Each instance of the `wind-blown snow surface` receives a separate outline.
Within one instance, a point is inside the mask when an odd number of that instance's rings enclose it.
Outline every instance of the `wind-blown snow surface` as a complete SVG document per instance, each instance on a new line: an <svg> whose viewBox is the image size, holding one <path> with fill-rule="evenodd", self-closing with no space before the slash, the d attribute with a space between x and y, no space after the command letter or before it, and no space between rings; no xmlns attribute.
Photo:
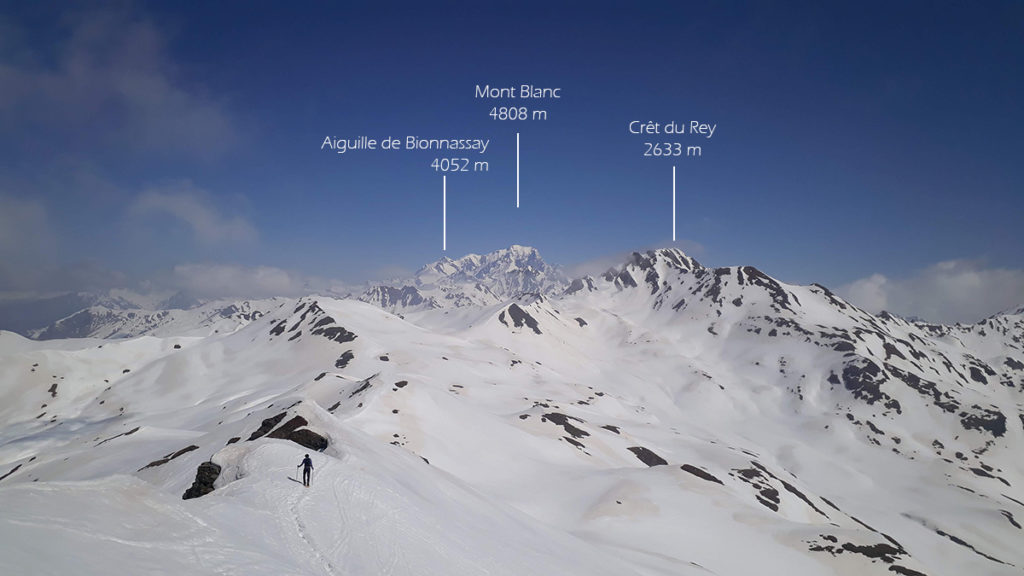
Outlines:
<svg viewBox="0 0 1024 576"><path fill-rule="evenodd" d="M495 304L409 312L404 319L360 301L319 298L289 300L235 332L201 336L35 342L0 332L0 554L6 573L74 573L419 574L1019 574L1024 564L1020 523L1024 516L1021 391L1024 381L1024 316L1007 313L973 326L929 326L863 312L818 286L786 286L750 267L707 269L674 249L641 254L600 278L582 278L557 297L529 296ZM298 416L330 443L320 454L287 440L254 435L265 420L273 428ZM211 460L222 468L214 491L198 499L180 500L202 462ZM296 481L296 464L310 451L316 467L310 489Z"/></svg>

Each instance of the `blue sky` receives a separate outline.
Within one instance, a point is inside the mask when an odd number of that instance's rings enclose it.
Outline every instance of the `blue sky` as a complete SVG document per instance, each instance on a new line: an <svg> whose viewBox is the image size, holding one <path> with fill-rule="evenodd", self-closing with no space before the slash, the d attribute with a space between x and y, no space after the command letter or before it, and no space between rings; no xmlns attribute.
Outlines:
<svg viewBox="0 0 1024 576"><path fill-rule="evenodd" d="M536 246L548 260L570 268L635 249L671 245L671 165L678 169L677 245L710 265L752 264L787 282L823 282L871 306L918 315L956 305L965 318L1024 303L1024 143L1022 4L862 3L845 5L660 2L311 4L299 9L284 3L125 3L64 6L59 3L6 3L0 16L0 291L37 292L117 286L185 287L197 292L294 292L410 271L431 260L520 244ZM447 252L441 250L441 177L428 167L436 153L422 151L333 153L319 149L324 137L361 137L490 138L487 173L449 175ZM644 138L627 132L630 120L716 123L714 138L700 142L702 158L643 158ZM496 103L473 98L475 86L525 84L562 88L558 101L516 102L549 112L547 121L496 122L486 114ZM515 209L515 132L521 133L521 208Z"/></svg>

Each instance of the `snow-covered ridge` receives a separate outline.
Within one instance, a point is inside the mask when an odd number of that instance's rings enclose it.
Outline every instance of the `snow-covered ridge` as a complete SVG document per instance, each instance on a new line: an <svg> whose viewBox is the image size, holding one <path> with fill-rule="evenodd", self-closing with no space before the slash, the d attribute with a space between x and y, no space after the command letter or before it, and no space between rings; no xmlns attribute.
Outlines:
<svg viewBox="0 0 1024 576"><path fill-rule="evenodd" d="M436 262L434 284L465 291L469 277L494 299L470 305L404 310L402 317L362 301L324 297L283 299L229 331L116 339L67 339L38 342L0 331L0 535L5 561L19 571L73 569L85 575L157 565L191 573L592 574L929 574L1018 574L1024 560L1019 544L1024 516L1024 397L1024 331L1019 315L1002 315L971 326L936 327L860 310L823 287L786 284L750 266L711 268L671 249L636 253L605 274L502 297L473 273L490 265L494 274L543 271L525 248L492 260L484 256ZM306 452L316 461L312 488L301 487L294 469ZM377 293L392 303L413 303L414 291L395 286ZM202 479L213 489L196 500L180 499ZM50 524L57 514L66 520L59 531ZM38 541L61 553L41 554Z"/></svg>
<svg viewBox="0 0 1024 576"><path fill-rule="evenodd" d="M260 300L220 300L197 305L190 308L147 309L135 308L111 308L99 305L86 308L59 320L44 328L30 332L31 337L42 340L66 338L125 338L143 335L203 335L236 330L282 304L283 299L269 298Z"/></svg>

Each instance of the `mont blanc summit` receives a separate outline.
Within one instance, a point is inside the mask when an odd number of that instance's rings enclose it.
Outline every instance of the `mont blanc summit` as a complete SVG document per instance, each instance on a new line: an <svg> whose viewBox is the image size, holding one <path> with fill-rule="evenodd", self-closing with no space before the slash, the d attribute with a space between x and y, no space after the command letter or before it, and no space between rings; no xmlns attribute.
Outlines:
<svg viewBox="0 0 1024 576"><path fill-rule="evenodd" d="M514 245L509 248L482 255L470 254L457 259L444 258L421 267L412 278L399 282L400 286L373 285L358 298L392 311L410 311L420 309L439 309L473 307L496 304L526 294L553 294L563 289L569 282L560 270L547 264L536 249Z"/></svg>
<svg viewBox="0 0 1024 576"><path fill-rule="evenodd" d="M369 286L352 297L305 296L157 311L133 318L94 309L55 326L81 326L88 338L31 339L0 332L0 539L6 543L5 564L15 573L141 571L272 574L628 574L645 575L1018 574L1024 565L1020 544L1024 515L1024 399L1024 317L1019 309L969 325L944 326L867 313L820 285L789 285L752 266L712 268L673 248L636 253L597 277L568 278L533 249L516 245L504 250L432 262L405 281ZM314 466L306 489L295 466L308 453Z"/></svg>

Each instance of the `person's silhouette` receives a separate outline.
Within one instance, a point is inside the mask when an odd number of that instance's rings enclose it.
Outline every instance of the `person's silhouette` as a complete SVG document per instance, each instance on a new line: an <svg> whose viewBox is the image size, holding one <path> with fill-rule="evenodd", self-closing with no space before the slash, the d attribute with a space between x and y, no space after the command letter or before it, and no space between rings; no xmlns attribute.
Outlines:
<svg viewBox="0 0 1024 576"><path fill-rule="evenodd" d="M310 484L310 475L313 468L313 464L310 458L309 454L306 454L300 465L303 469L303 484L308 487Z"/></svg>

